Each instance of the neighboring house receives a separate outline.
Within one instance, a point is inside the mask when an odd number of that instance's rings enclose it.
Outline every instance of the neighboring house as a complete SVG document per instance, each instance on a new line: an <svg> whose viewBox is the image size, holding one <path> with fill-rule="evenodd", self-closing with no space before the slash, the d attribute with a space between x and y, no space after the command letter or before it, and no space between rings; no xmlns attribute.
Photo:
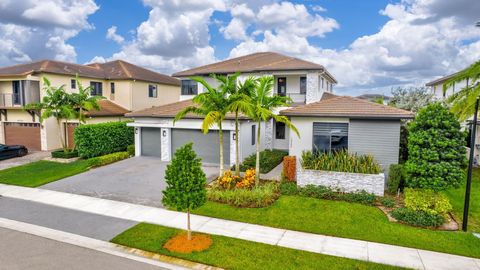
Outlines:
<svg viewBox="0 0 480 270"><path fill-rule="evenodd" d="M249 76L273 75L275 79L274 93L281 95L289 95L296 102L289 108L281 108L278 113L289 116L300 132L300 138L293 134L281 123L276 123L272 120L262 125L262 142L261 149L280 149L289 151L290 155L301 156L302 151L318 149L326 150L344 148L360 154L372 154L384 167L398 162L400 134L400 119L414 118L411 112L350 97L338 96L331 93L336 80L321 65L275 53L257 53L212 64L173 74L182 80L182 101L166 105L133 112L125 116L134 118L134 123L129 124L136 128L136 155L156 156L168 162L177 148L190 141L194 142L195 151L207 163L219 163L219 154L218 130L215 126L206 134L202 134L201 129L202 118L196 115L190 114L173 125L173 119L177 113L187 106L193 105L191 97L203 91L203 87L188 78L192 76L202 76L215 87L215 82L208 77L210 73L223 74L232 74L238 71L242 73L240 81ZM241 116L239 138L235 138L233 115L229 114L223 124L224 136L225 164L233 165L235 161L235 140L240 139L240 156L242 160L255 151L257 123L253 122L246 117Z"/></svg>
<svg viewBox="0 0 480 270"><path fill-rule="evenodd" d="M391 98L391 97L381 94L363 94L356 97L363 100L371 101L369 102L375 102L379 99L381 99L383 100L383 104L386 105L388 104Z"/></svg>
<svg viewBox="0 0 480 270"><path fill-rule="evenodd" d="M73 130L78 123L63 124L60 128L53 118L46 119L40 124L40 112L23 110L24 105L41 101L45 93L42 77L47 77L53 86L65 86L65 90L70 93L77 91L78 87L75 80L77 74L84 87L92 86L91 95L98 95L107 98L99 102L100 110L87 112L88 123L93 123L122 120L125 113L133 111L178 101L180 95L179 80L171 77L148 70L120 60L99 64L81 65L48 60L0 68L0 143L11 144L22 144L31 150L51 150L60 148L59 129L69 138L69 145L73 145L72 136Z"/></svg>

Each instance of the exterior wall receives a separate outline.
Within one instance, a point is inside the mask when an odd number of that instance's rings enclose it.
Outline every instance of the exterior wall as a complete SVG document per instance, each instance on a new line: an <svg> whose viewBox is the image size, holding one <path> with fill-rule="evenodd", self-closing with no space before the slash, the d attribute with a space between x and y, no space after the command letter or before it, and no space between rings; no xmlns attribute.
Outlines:
<svg viewBox="0 0 480 270"><path fill-rule="evenodd" d="M214 79L208 76L203 76L203 78L209 85L213 87L217 87L218 86L218 82ZM181 85L179 88L180 94L180 96L179 100L181 101L191 99L195 96L193 95L181 95ZM199 94L205 92L205 88L204 87L201 83L197 83L197 94ZM182 80L189 80L189 78L182 78ZM178 101L177 99L176 101Z"/></svg>
<svg viewBox="0 0 480 270"><path fill-rule="evenodd" d="M446 97L448 97L464 88L465 86L466 88L467 84L466 80L463 81L458 83L456 83L447 89L446 88L445 97L443 94L443 83L440 83L436 85L432 86L432 90L434 95L437 99L443 99Z"/></svg>
<svg viewBox="0 0 480 270"><path fill-rule="evenodd" d="M122 81L118 80L120 81L108 81L104 86L103 92L104 96L108 96L109 100L110 100L123 107L129 110L133 110L130 108L133 108L132 89L133 82L131 81ZM111 87L110 83L112 82L116 83L115 84L115 93L113 96L111 93Z"/></svg>
<svg viewBox="0 0 480 270"><path fill-rule="evenodd" d="M291 133L289 128L287 127L286 126L285 133L285 139L277 139L275 136L276 132L275 128L275 124L273 127L273 135L272 133L273 139L273 147L274 149L287 150L287 152L289 148L290 134ZM292 133L292 136L298 136L294 133Z"/></svg>
<svg viewBox="0 0 480 270"><path fill-rule="evenodd" d="M258 124L254 122L248 121L244 121L243 123L242 121L239 130L240 147L239 145L240 150L240 158L241 162L247 157L251 155L256 152L256 142L252 146L252 133L251 135L252 126L255 125L258 129ZM264 137L265 131L265 125L261 123L261 139L260 148L261 150L265 149L265 141Z"/></svg>
<svg viewBox="0 0 480 270"><path fill-rule="evenodd" d="M370 154L374 156L377 161L381 164L383 168L388 168L389 165L398 163L400 135L400 120L392 121L370 120L350 120L348 144L349 151L358 153L359 154Z"/></svg>
<svg viewBox="0 0 480 270"><path fill-rule="evenodd" d="M133 97L131 110L133 111L152 107L153 106L158 106L167 104L179 101L180 93L180 86L172 86L160 84L149 83L147 82L136 81L131 83L132 85L132 93ZM148 96L149 85L153 85L152 84L157 86L157 97L155 98Z"/></svg>

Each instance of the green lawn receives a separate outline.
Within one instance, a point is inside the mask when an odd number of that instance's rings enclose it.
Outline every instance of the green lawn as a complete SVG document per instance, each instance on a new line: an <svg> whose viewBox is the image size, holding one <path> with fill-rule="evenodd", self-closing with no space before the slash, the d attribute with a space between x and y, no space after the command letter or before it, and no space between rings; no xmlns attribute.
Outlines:
<svg viewBox="0 0 480 270"><path fill-rule="evenodd" d="M0 183L7 184L29 187L37 187L57 180L83 172L88 170L90 164L85 160L80 160L67 164L43 160L3 170L0 170Z"/></svg>
<svg viewBox="0 0 480 270"><path fill-rule="evenodd" d="M471 191L469 215L468 230L471 231L480 232L480 169L476 167L473 172ZM465 190L465 181L462 186L457 189L453 189L446 191L447 196L448 196L453 207L453 212L457 221L461 223L463 219L463 213Z"/></svg>
<svg viewBox="0 0 480 270"><path fill-rule="evenodd" d="M162 247L165 242L175 234L179 232L179 230L151 224L142 223L133 227L112 239L113 244L114 243L147 251L190 260L227 269L270 269L274 270L281 269L392 269L401 269L395 267L342 258L302 251L242 240L221 236L212 235L213 243L209 249L201 252L195 252L190 254L174 253L170 252Z"/></svg>
<svg viewBox="0 0 480 270"><path fill-rule="evenodd" d="M236 208L224 204L209 202L193 212L196 214L269 226L341 237L371 241L450 253L480 258L480 240L469 233L436 231L412 227L396 223L389 222L384 214L375 207L352 203L316 199L297 196L281 196L279 200L269 207L265 208Z"/></svg>

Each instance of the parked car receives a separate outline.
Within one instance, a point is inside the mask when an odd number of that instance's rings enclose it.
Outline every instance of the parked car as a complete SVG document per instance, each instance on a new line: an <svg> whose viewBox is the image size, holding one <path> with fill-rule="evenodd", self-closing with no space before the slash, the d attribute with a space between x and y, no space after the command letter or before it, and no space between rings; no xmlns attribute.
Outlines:
<svg viewBox="0 0 480 270"><path fill-rule="evenodd" d="M0 160L16 157L19 157L24 156L28 154L28 150L25 146L21 145L8 145L0 144Z"/></svg>

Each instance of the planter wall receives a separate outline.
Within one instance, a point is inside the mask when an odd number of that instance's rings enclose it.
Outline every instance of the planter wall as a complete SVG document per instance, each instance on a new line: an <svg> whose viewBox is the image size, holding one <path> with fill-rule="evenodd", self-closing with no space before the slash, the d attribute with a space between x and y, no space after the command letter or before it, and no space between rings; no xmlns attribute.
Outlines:
<svg viewBox="0 0 480 270"><path fill-rule="evenodd" d="M378 196L383 196L385 187L385 177L383 173L377 174L368 174L350 173L329 171L307 170L300 168L297 171L297 185L301 186L310 185L308 184L327 186L335 189L339 189L344 192L354 192L364 190L367 192L372 193Z"/></svg>

